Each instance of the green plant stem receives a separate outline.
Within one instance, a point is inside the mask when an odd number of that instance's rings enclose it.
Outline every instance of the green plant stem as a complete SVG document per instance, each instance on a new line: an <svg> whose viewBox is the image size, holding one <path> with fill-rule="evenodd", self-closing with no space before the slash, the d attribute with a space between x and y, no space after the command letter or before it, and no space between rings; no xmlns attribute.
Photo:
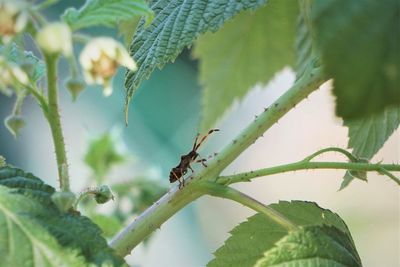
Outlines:
<svg viewBox="0 0 400 267"><path fill-rule="evenodd" d="M77 61L73 53L72 54L72 55L67 58L69 65L72 78L76 78L79 77L79 69Z"/></svg>
<svg viewBox="0 0 400 267"><path fill-rule="evenodd" d="M221 185L211 182L205 182L200 184L201 188L208 194L217 197L229 199L242 204L260 213L265 215L269 218L277 223L289 231L297 229L297 225L292 222L287 218L278 212L271 208L243 193L233 188L226 186Z"/></svg>
<svg viewBox="0 0 400 267"><path fill-rule="evenodd" d="M48 106L48 112L47 119L49 123L51 129L55 150L57 165L59 180L60 187L61 191L70 191L68 169L68 165L63 135L62 131L61 122L58 105L57 73L57 64L58 60L56 56L45 55L46 66L47 72Z"/></svg>
<svg viewBox="0 0 400 267"><path fill-rule="evenodd" d="M189 203L201 196L204 193L199 190L195 190L194 183L188 184L181 190L176 187L167 192L167 193L140 215L111 240L110 245L118 255L123 257L130 254L131 250L139 244L152 232L161 227L161 225L173 215Z"/></svg>
<svg viewBox="0 0 400 267"><path fill-rule="evenodd" d="M328 147L330 148L325 148L318 151L303 159L303 161L310 161L316 157L324 153L329 152L338 152L346 156L350 161L355 162L357 161L357 158L352 154L346 150L338 147Z"/></svg>
<svg viewBox="0 0 400 267"><path fill-rule="evenodd" d="M34 10L38 10L37 11L50 7L50 6L55 4L59 2L59 0L46 0L35 6L34 5Z"/></svg>
<svg viewBox="0 0 400 267"><path fill-rule="evenodd" d="M15 115L20 115L21 113L21 109L26 96L26 92L22 91L24 92L19 92L17 93L17 97L14 105L12 113Z"/></svg>
<svg viewBox="0 0 400 267"><path fill-rule="evenodd" d="M383 169L387 171L400 171L400 165L390 164L375 164L365 163L343 162L317 162L299 161L299 162L288 164L267 168L257 170L233 175L225 176L221 176L217 178L217 183L224 185L227 185L240 182L248 182L252 179L258 177L287 172L294 171L310 169L343 169L357 171L374 171L379 172Z"/></svg>
<svg viewBox="0 0 400 267"><path fill-rule="evenodd" d="M34 22L35 31L36 30L37 30L41 27L39 26L43 26L47 24L47 20L46 19L41 13L34 9L28 9L29 12Z"/></svg>
<svg viewBox="0 0 400 267"><path fill-rule="evenodd" d="M243 130L241 134L236 138L217 155L213 161L209 163L209 169L213 171L215 177L217 176L245 150L251 145L281 118L289 111L318 88L325 82L325 77L322 68L318 66L313 66L318 63L315 61L310 63L304 73L295 83L291 88L268 107L264 109L264 112L257 116L255 120L247 127Z"/></svg>
<svg viewBox="0 0 400 267"><path fill-rule="evenodd" d="M200 181L210 181L215 180L224 169L255 141L259 137L290 110L304 99L326 81L326 78L321 67L317 65L316 60L309 64L303 74L290 89L254 120L238 137L229 144L209 163L208 168L205 168L194 176L187 179L186 186L180 190L175 189L169 192L132 222L112 239L110 245L116 252L119 256L125 256L139 243L164 222L182 208L205 193L201 193L197 184Z"/></svg>
<svg viewBox="0 0 400 267"><path fill-rule="evenodd" d="M31 93L34 98L36 99L46 118L47 120L48 118L49 109L47 101L41 92L40 93L36 87L32 87L28 85L26 88L27 89L29 93Z"/></svg>
<svg viewBox="0 0 400 267"><path fill-rule="evenodd" d="M382 168L378 171L379 173L387 176L395 182L400 186L400 179L391 173L386 169L383 166L385 165L382 165Z"/></svg>

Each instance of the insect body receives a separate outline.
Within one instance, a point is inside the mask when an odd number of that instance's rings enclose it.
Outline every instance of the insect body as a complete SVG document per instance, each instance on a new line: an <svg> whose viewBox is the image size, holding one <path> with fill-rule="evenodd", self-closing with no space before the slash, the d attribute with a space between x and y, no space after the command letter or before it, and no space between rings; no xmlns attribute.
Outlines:
<svg viewBox="0 0 400 267"><path fill-rule="evenodd" d="M176 181L179 181L179 188L183 187L184 185L184 181L183 177L187 172L189 168L193 173L194 171L191 166L190 164L194 162L198 163L202 163L202 165L206 167L208 166L204 163L207 159L196 159L200 156L197 152L200 146L205 140L212 132L219 131L219 129L211 129L206 135L202 137L199 143L197 143L199 136L200 135L197 135L192 149L188 154L184 155L181 156L181 160L179 164L170 171L169 178L170 183L172 183Z"/></svg>

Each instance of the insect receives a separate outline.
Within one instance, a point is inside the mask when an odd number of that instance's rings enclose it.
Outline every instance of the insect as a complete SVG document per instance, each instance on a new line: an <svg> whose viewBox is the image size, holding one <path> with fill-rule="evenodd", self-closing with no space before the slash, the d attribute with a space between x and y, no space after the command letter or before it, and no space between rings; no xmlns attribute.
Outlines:
<svg viewBox="0 0 400 267"><path fill-rule="evenodd" d="M187 172L189 168L193 174L194 171L191 166L191 163L201 163L204 167L208 167L205 163L206 159L200 159L196 160L200 154L196 153L200 146L206 139L210 134L216 131L219 131L219 129L211 129L206 135L205 134L197 144L197 142L199 138L199 134L197 135L192 149L188 154L184 155L181 156L181 158L180 162L176 167L172 168L169 175L169 179L170 183L172 183L176 181L179 181L179 188L183 187L184 185L184 181L183 177Z"/></svg>

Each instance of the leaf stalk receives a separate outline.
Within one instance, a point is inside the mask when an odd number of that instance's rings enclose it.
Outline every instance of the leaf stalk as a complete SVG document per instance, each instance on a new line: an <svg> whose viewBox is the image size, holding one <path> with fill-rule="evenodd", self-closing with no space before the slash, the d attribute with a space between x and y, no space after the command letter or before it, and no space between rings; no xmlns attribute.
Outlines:
<svg viewBox="0 0 400 267"><path fill-rule="evenodd" d="M260 169L258 170L232 175L225 176L221 176L217 178L216 182L223 185L229 185L234 183L243 182L247 182L251 181L251 179L275 174L288 172L301 170L314 169L342 169L356 171L375 171L387 175L387 171L400 171L400 165L392 164L374 164L366 163L344 162L316 162L300 161L294 163L281 165L273 167ZM390 178L400 185L400 182L394 179L388 175Z"/></svg>
<svg viewBox="0 0 400 267"><path fill-rule="evenodd" d="M226 186L221 185L211 182L205 182L200 184L202 188L207 194L218 197L222 198L229 199L242 204L266 216L289 231L295 230L298 228L297 225L292 222L287 218L280 213L268 206L233 188Z"/></svg>

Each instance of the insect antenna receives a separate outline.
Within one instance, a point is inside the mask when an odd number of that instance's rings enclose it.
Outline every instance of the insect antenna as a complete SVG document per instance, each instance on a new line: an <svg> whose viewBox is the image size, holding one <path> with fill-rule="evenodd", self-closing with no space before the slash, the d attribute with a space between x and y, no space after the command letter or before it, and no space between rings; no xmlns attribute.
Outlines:
<svg viewBox="0 0 400 267"><path fill-rule="evenodd" d="M198 138L200 134L198 133L196 136L192 150L195 150L197 144Z"/></svg>
<svg viewBox="0 0 400 267"><path fill-rule="evenodd" d="M195 145L193 149L194 151L198 151L197 150L200 146L206 139L210 134L216 131L219 131L219 129L213 129L209 130L209 131L205 136L204 135L198 144L196 144L198 138L196 136L196 140Z"/></svg>

